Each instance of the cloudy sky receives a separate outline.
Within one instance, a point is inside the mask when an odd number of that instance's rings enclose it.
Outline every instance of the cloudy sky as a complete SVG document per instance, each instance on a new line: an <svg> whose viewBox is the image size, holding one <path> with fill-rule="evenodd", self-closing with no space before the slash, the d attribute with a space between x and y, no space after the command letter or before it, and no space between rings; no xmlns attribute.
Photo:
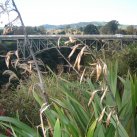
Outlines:
<svg viewBox="0 0 137 137"><path fill-rule="evenodd" d="M137 0L15 0L15 2L22 15L25 25L29 25L34 26L46 24L65 24L81 22L100 21L106 21L115 20L119 21L120 24L137 24Z"/></svg>

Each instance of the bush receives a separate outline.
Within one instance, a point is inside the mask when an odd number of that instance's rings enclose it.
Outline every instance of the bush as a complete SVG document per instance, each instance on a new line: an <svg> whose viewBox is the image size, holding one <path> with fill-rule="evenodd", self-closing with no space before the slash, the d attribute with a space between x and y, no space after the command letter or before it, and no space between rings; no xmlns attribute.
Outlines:
<svg viewBox="0 0 137 137"><path fill-rule="evenodd" d="M101 50L97 52L96 56L97 58L101 58L103 61L104 59L108 66L110 63L114 63L117 59L118 65L118 75L121 76L126 76L128 72L129 71L131 75L137 74L137 68L136 70L137 66L137 44L131 44L133 45L128 45L128 47L122 49L122 50L118 47L116 48L117 45L112 45L117 49L110 48L112 49L107 50L101 49Z"/></svg>
<svg viewBox="0 0 137 137"><path fill-rule="evenodd" d="M128 65L130 69L131 73L137 73L137 48L135 48L131 49L133 48L129 49L129 52L128 50L127 54L124 55L123 60L125 60Z"/></svg>
<svg viewBox="0 0 137 137"><path fill-rule="evenodd" d="M94 25L92 24L87 25L84 29L84 34L99 34L98 28Z"/></svg>
<svg viewBox="0 0 137 137"><path fill-rule="evenodd" d="M23 86L18 90L16 91L12 89L12 91L5 91L0 93L0 108L5 112L4 115L12 117L16 117L18 113L19 116L19 119L24 122L30 125L38 125L40 123L39 120L39 109L40 109L38 105L32 95L28 93L28 87Z"/></svg>
<svg viewBox="0 0 137 137"><path fill-rule="evenodd" d="M108 62L108 63L113 62L115 62L117 60L119 65L118 68L118 73L121 77L122 76L126 75L129 70L132 75L135 74L137 74L137 46L136 44L134 45L130 45L126 48L120 51L116 52L115 51L112 55L111 53L111 56L107 54L108 55L105 55Z"/></svg>

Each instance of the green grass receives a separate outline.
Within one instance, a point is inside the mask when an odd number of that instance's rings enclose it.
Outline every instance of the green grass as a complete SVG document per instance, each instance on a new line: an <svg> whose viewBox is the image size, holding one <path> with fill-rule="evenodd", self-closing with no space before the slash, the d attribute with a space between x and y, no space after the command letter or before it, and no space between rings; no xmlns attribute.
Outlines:
<svg viewBox="0 0 137 137"><path fill-rule="evenodd" d="M96 94L90 106L88 104L90 98L94 90L101 88L95 84L89 79L80 84L80 82L76 81L68 81L59 77L54 74L50 77L45 77L46 85L47 85L48 93L50 100L50 108L42 108L43 124L44 131L39 133L42 137L44 133L46 137L51 135L55 137L71 137L69 136L76 137L95 137L99 136L103 137L113 137L117 136L124 137L136 137L137 133L136 132L137 121L136 114L137 99L136 92L137 78L129 76L125 79L119 77L124 87L122 96L120 96L117 86L116 80L118 76L117 75L117 64L110 66L109 71L108 79L108 83L101 81L105 84L102 84L110 87L102 103L101 102L101 98L103 93L100 92ZM36 136L36 128L29 127L27 131L27 126L25 123L22 127L22 123L14 122L15 119L3 117L0 117L0 126L3 127L13 128L12 129L17 136L29 136L30 133L32 136ZM37 100L40 106L44 103L39 93L38 87L32 91L36 100ZM106 126L107 119L111 111L113 112L109 120L110 120L109 124ZM105 112L100 121L99 120L100 117L104 108L105 108ZM37 80L33 78L33 82ZM22 88L19 90L27 90ZM29 83L27 86L29 87Z"/></svg>

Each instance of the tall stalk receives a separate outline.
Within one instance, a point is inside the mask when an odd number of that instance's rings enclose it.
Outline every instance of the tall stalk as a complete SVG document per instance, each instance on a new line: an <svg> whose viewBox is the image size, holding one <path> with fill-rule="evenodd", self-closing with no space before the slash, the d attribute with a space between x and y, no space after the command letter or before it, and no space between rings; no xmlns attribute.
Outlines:
<svg viewBox="0 0 137 137"><path fill-rule="evenodd" d="M39 80L39 86L41 90L41 94L44 95L41 97L43 97L46 104L49 105L49 100L48 95L46 91L45 84L44 84L42 75L37 62L35 55L33 51L32 46L30 43L27 33L26 28L23 21L22 17L14 1L15 0L12 0L13 7L16 8L14 10L16 11L21 22L22 28L23 26L24 36L24 44L23 45L24 47L27 46L29 47L30 53L32 57L35 64Z"/></svg>

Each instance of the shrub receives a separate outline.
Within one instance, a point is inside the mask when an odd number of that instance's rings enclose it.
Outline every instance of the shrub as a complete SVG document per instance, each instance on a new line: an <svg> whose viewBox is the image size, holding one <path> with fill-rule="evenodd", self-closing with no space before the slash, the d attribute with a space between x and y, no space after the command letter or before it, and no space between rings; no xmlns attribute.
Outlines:
<svg viewBox="0 0 137 137"><path fill-rule="evenodd" d="M114 55L114 60L118 60L119 64L119 68L118 72L120 75L124 75L128 73L126 72L130 71L131 74L136 74L137 72L137 45L131 45L125 49L121 51L120 51Z"/></svg>
<svg viewBox="0 0 137 137"><path fill-rule="evenodd" d="M28 93L28 87L23 86L18 90L13 90L12 88L12 91L6 91L2 92L1 90L0 97L0 102L1 108L5 111L5 115L7 116L14 117L16 117L18 113L19 116L19 119L24 122L29 124L30 125L38 125L39 123L39 109L38 105L34 99L31 94Z"/></svg>
<svg viewBox="0 0 137 137"><path fill-rule="evenodd" d="M97 57L100 58L105 59L107 64L114 63L117 59L118 63L118 74L121 76L126 76L128 72L129 71L132 75L137 73L137 68L136 70L137 66L137 44L132 44L134 45L127 45L129 46L124 49L120 50L111 50L111 49L107 51L105 50L100 50L98 53Z"/></svg>

